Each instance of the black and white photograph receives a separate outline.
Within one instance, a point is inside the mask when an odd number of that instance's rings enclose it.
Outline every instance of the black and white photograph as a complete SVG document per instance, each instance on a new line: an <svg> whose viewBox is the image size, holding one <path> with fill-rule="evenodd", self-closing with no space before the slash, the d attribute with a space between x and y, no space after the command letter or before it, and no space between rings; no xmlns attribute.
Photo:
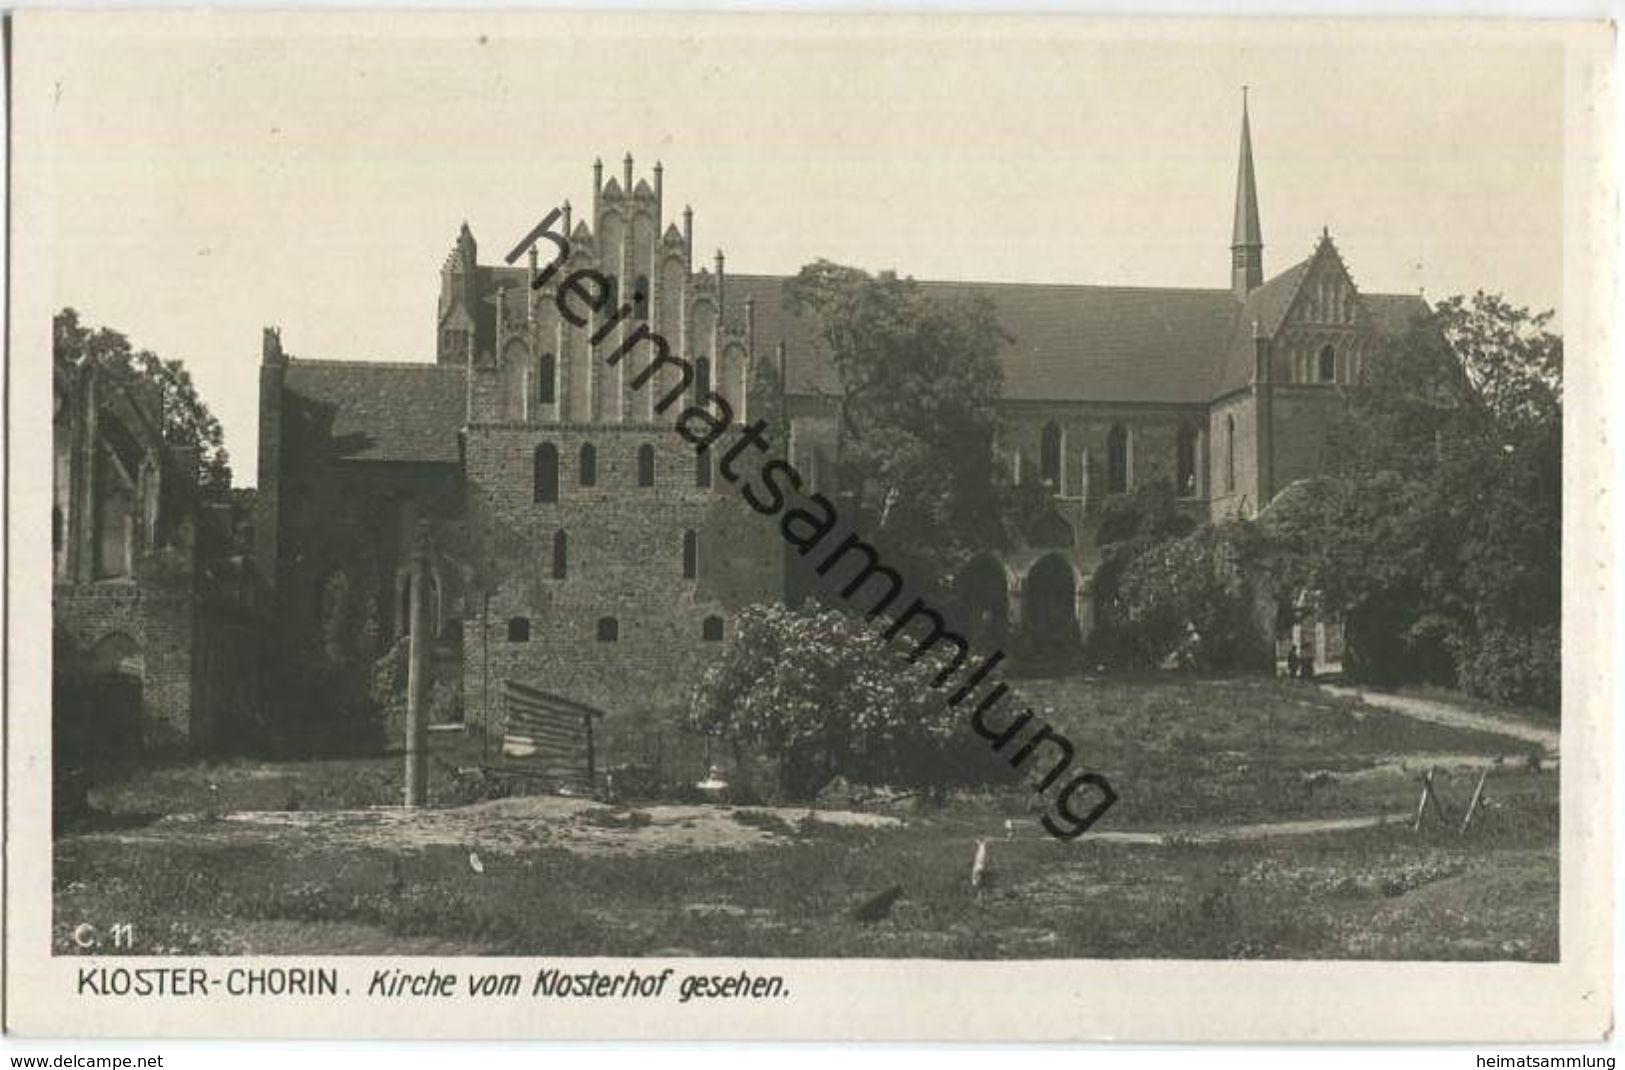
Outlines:
<svg viewBox="0 0 1625 1070"><path fill-rule="evenodd" d="M14 26L11 365L8 765L12 1008L46 1031L84 1002L139 1014L135 996L319 1008L306 1024L395 1007L394 1034L426 1028L413 996L559 1008L578 998L798 1018L788 1035L887 1035L797 965L885 966L903 1001L1001 964L1219 967L1240 1000L1253 967L1291 989L1300 969L1379 998L1472 1000L1472 984L1409 971L1486 967L1482 1014L1515 987L1528 1010L1486 1030L1596 1040L1609 1008L1572 1001L1578 970L1611 991L1612 649L1597 547L1573 556L1573 508L1598 509L1601 389L1614 244L1584 238L1613 174L1595 139L1611 28L1253 20L1251 24L930 15L355 13L35 13ZM1146 1018L1051 1021L1037 1036L1172 1034ZM1409 1012L1363 1019L1368 1040L1458 1027ZM1023 1035L1008 1018L945 1024L942 1036ZM1189 1020L1195 1040L1247 1029Z"/></svg>

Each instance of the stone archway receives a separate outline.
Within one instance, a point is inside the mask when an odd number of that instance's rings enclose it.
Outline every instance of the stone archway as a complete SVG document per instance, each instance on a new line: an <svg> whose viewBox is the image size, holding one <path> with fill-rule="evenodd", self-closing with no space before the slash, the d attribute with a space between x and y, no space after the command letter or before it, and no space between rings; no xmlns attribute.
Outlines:
<svg viewBox="0 0 1625 1070"><path fill-rule="evenodd" d="M100 639L91 650L87 659L83 714L88 735L84 743L95 756L118 758L122 752L139 747L142 739L143 687L145 669L142 651L134 639L123 633L113 633Z"/></svg>
<svg viewBox="0 0 1625 1070"><path fill-rule="evenodd" d="M1039 661L1058 660L1078 650L1082 642L1078 610L1080 583L1072 564L1063 554L1051 553L1039 558L1028 571L1024 587L1022 623L1026 646Z"/></svg>
<svg viewBox="0 0 1625 1070"><path fill-rule="evenodd" d="M989 555L973 559L960 574L956 587L959 603L959 614L971 642L1003 643L1009 631L1010 611L1009 577L1003 565Z"/></svg>

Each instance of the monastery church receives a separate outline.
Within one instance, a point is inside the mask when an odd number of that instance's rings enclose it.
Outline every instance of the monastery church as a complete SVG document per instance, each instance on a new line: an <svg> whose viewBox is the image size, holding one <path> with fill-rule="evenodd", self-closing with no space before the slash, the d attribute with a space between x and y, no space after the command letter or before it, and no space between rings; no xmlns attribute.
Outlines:
<svg viewBox="0 0 1625 1070"><path fill-rule="evenodd" d="M612 712L671 710L730 639L740 607L786 598L785 547L774 525L751 512L712 467L726 440L699 457L652 407L667 388L633 389L634 361L608 366L603 358L645 323L695 367L696 389L715 388L734 402L736 429L768 408L785 415L788 440L774 443L816 486L834 454L833 369L786 299L787 277L729 272L720 250L707 264L695 255L692 209L668 223L661 164L639 179L629 155L618 178L595 163L586 218L562 216L572 251L541 291L530 288L538 251L511 266L484 262L465 222L441 268L432 363L310 359L288 355L276 330L266 330L261 367L256 558L271 591L274 643L330 642L332 656L368 665L406 631L408 560L424 531L431 554L428 616L433 680L469 723L500 721L502 681L515 680ZM1320 471L1332 410L1372 349L1426 309L1420 297L1359 292L1327 233L1301 261L1267 275L1248 117L1243 108L1228 279L1211 289L925 281L928 292L987 294L1012 341L1004 349L1006 435L996 448L1015 480L1048 487L1055 508L1013 550L971 568L962 580L999 633L1088 633L1088 577L1099 557L1093 534L1104 500L1149 482L1168 481L1185 509L1202 516L1253 515L1285 487ZM614 290L603 313L581 328L561 318L553 296L560 281L582 266L609 276ZM625 300L634 313L591 340Z"/></svg>

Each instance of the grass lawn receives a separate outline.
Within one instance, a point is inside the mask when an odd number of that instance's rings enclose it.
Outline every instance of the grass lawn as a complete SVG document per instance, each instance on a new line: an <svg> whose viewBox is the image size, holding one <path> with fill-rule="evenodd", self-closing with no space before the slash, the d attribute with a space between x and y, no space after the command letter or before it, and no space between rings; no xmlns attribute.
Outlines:
<svg viewBox="0 0 1625 1070"><path fill-rule="evenodd" d="M115 914L134 923L137 953L427 953L949 957L958 958L1191 957L1505 959L1553 961L1557 954L1558 854L1557 771L1526 762L1527 743L1409 720L1287 681L1156 676L1142 679L1022 681L1021 696L1071 738L1086 766L1106 772L1123 799L1096 829L1172 832L1162 845L1107 842L1090 834L1066 844L1042 834L1022 786L958 796L942 809L890 811L901 820L857 826L803 820L805 809L704 810L654 807L631 811L574 803L521 819L493 804L350 834L366 816L310 813L397 801L399 759L189 766L150 771L92 796L107 813L101 824L58 837L55 868L56 950L69 954L76 923ZM1434 824L1412 833L1409 820L1357 831L1215 843L1182 839L1180 831L1330 817L1409 813L1416 804L1415 769L1435 763L1457 817L1484 766L1491 803L1466 836ZM852 905L894 884L905 891L889 918L873 925L851 920ZM990 837L995 885L979 902L967 883L975 838ZM306 820L233 815L232 810L287 810Z"/></svg>

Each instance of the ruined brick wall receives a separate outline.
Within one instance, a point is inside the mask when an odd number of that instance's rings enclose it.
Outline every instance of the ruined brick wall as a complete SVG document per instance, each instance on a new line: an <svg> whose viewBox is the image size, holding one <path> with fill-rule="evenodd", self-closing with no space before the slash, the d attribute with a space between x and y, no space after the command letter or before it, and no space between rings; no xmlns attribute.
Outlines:
<svg viewBox="0 0 1625 1070"><path fill-rule="evenodd" d="M459 500L457 469L453 466L426 464L371 464L328 461L290 447L282 472L281 533L274 621L268 640L268 657L286 672L334 671L344 677L330 714L354 714L363 706L373 663L406 628L403 580L419 519L437 525L456 517ZM449 559L435 566L437 635L455 630L464 613L460 568ZM267 716L304 716L318 711L286 708L287 703L306 700L270 688Z"/></svg>
<svg viewBox="0 0 1625 1070"><path fill-rule="evenodd" d="M616 713L662 713L678 708L704 665L719 655L732 632L734 611L747 603L780 598L782 546L774 521L752 512L718 469L709 488L697 486L694 450L665 423L542 426L519 424L474 427L469 434L466 461L466 516L485 587L464 631L465 700L472 720L498 723L500 684L507 676ZM560 456L557 502L535 501L535 450L550 442ZM646 444L655 450L654 486L638 485L638 450ZM579 457L588 443L596 450L596 485L582 486ZM691 530L697 538L696 577L684 576L684 535ZM566 565L563 579L553 576L554 536L566 532ZM723 641L705 638L706 619L721 618ZM600 639L600 620L615 620L616 638ZM718 459L730 442L726 438L711 448Z"/></svg>
<svg viewBox="0 0 1625 1070"><path fill-rule="evenodd" d="M262 710L261 631L265 621L253 608L223 600L206 599L198 606L194 636L192 672L195 709L208 716L197 744L207 749L230 752L242 750L250 740L252 729Z"/></svg>
<svg viewBox="0 0 1625 1070"><path fill-rule="evenodd" d="M141 735L145 747L159 752L206 748L213 739L212 709L195 701L193 674L195 603L190 576L163 583L120 579L78 584L57 584L53 590L54 625L70 637L87 665L93 664L99 645L127 637L134 645L141 659Z"/></svg>

